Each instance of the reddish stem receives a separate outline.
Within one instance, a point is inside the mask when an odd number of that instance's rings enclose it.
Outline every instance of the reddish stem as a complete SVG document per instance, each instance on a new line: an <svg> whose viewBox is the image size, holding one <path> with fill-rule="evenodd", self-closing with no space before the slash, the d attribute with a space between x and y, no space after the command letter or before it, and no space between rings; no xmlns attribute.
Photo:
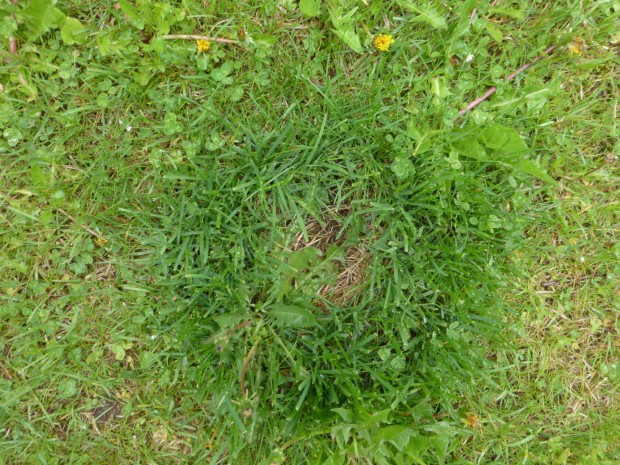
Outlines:
<svg viewBox="0 0 620 465"><path fill-rule="evenodd" d="M531 62L527 63L516 70L506 77L504 81L508 82L512 80L517 76L544 58L545 58L555 50L557 46L553 45L545 50L543 53L538 56ZM460 116L464 115L468 112L493 95L497 90L495 86L488 89L486 93L481 97L475 100L468 104L466 108L459 111Z"/></svg>
<svg viewBox="0 0 620 465"><path fill-rule="evenodd" d="M236 331L244 327L251 325L253 322L254 321L250 320L236 326L227 332L227 336L233 335L232 334Z"/></svg>

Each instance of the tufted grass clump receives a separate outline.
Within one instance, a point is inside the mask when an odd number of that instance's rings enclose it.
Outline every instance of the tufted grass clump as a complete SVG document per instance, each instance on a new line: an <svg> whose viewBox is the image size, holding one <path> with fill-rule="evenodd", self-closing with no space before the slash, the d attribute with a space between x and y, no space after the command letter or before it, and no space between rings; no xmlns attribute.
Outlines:
<svg viewBox="0 0 620 465"><path fill-rule="evenodd" d="M289 111L284 127L258 134L245 127L221 151L197 153L188 165L168 173L171 194L159 199L169 228L157 258L165 271L165 285L175 287L183 298L181 329L194 349L198 390L222 420L228 453L237 454L261 446L264 458L282 451L312 457L313 462L362 453L420 458L430 455L442 458L455 428L440 420L445 417L459 418L458 400L481 381L485 348L491 340L501 344L497 336L505 311L497 289L505 285L506 258L520 244L520 231L526 222L521 210L532 190L531 177L512 162L517 157L527 158L527 147L516 131L500 125L429 130L416 127L416 119L387 120L379 115L381 108L371 97L348 97L324 110L323 119L306 126L303 111Z"/></svg>

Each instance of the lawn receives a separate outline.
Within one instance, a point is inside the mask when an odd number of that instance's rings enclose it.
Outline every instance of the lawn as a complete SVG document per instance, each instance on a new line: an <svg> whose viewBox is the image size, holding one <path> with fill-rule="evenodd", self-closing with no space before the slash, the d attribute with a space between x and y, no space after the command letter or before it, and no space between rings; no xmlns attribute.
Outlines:
<svg viewBox="0 0 620 465"><path fill-rule="evenodd" d="M0 464L6 464L513 464L620 464L620 209L618 200L620 141L620 1L604 0L415 2L411 0L151 1L92 2L40 0L0 2Z"/></svg>

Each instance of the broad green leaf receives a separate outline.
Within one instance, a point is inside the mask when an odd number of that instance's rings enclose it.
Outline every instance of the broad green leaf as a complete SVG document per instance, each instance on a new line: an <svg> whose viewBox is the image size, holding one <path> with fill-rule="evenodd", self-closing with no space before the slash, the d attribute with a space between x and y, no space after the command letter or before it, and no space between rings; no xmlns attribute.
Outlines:
<svg viewBox="0 0 620 465"><path fill-rule="evenodd" d="M96 45L98 49L100 54L104 57L113 54L122 55L126 51L129 44L129 40L127 39L119 40L116 36L112 36L112 34L108 31L99 31L96 36Z"/></svg>
<svg viewBox="0 0 620 465"><path fill-rule="evenodd" d="M413 12L419 14L411 20L414 22L423 22L428 24L437 29L447 28L446 19L442 16L432 7L430 5L423 8L413 4L410 0L398 0L398 4L402 7Z"/></svg>
<svg viewBox="0 0 620 465"><path fill-rule="evenodd" d="M433 408L428 400L426 399L421 401L413 407L410 411L411 417L417 422L421 422L421 421L430 419L433 415Z"/></svg>
<svg viewBox="0 0 620 465"><path fill-rule="evenodd" d="M497 150L500 154L507 155L521 154L524 155L528 152L528 147L519 134L514 128L509 127L498 124L490 124L480 133L480 140L489 148Z"/></svg>
<svg viewBox="0 0 620 465"><path fill-rule="evenodd" d="M145 21L142 17L138 11L132 4L132 3L127 0L119 0L119 4L122 10L136 27L141 30L145 28Z"/></svg>
<svg viewBox="0 0 620 465"><path fill-rule="evenodd" d="M303 269L314 266L317 260L317 257L321 254L320 250L314 247L306 247L296 251L292 251L289 253L288 262L289 265L295 269L295 273Z"/></svg>
<svg viewBox="0 0 620 465"><path fill-rule="evenodd" d="M267 34L257 34L259 35L252 36L252 39L256 45L266 47L264 48L269 48L273 46L277 43L277 40L275 36Z"/></svg>
<svg viewBox="0 0 620 465"><path fill-rule="evenodd" d="M320 0L300 0L299 5L301 12L307 17L313 17L319 15L320 11Z"/></svg>
<svg viewBox="0 0 620 465"><path fill-rule="evenodd" d="M552 89L545 87L537 90L529 93L525 96L527 103L528 110L537 113L544 107L547 102L549 98L553 93Z"/></svg>
<svg viewBox="0 0 620 465"><path fill-rule="evenodd" d="M31 101L36 99L38 95L38 88L27 75L19 73L15 73L11 75L11 81L16 85L16 89L23 93L27 96L27 100Z"/></svg>
<svg viewBox="0 0 620 465"><path fill-rule="evenodd" d="M224 84L232 84L234 81L233 77L229 76L232 71L234 66L233 62L229 60L224 63L218 68L213 69L210 74L210 75L215 81L220 82Z"/></svg>
<svg viewBox="0 0 620 465"><path fill-rule="evenodd" d="M17 29L17 23L14 17L6 15L4 18L0 19L0 37L7 37L13 34Z"/></svg>
<svg viewBox="0 0 620 465"><path fill-rule="evenodd" d="M43 186L47 184L47 177L45 173L39 165L35 164L31 166L31 178L34 184L38 186Z"/></svg>
<svg viewBox="0 0 620 465"><path fill-rule="evenodd" d="M490 22L486 25L486 29L491 38L492 38L497 42L502 42L503 38L503 34L501 30L492 23Z"/></svg>
<svg viewBox="0 0 620 465"><path fill-rule="evenodd" d="M377 353L382 361L386 361L391 355L391 349L386 347L383 347L377 351Z"/></svg>
<svg viewBox="0 0 620 465"><path fill-rule="evenodd" d="M458 22L454 29L452 33L452 43L454 44L456 39L468 33L471 26L471 22L470 17L472 12L477 6L479 0L466 0L459 8L459 17Z"/></svg>
<svg viewBox="0 0 620 465"><path fill-rule="evenodd" d="M163 53L165 48L165 44L163 39L159 37L155 38L154 38L149 42L151 43L143 44L141 45L143 50L146 51L152 51L156 53L161 54Z"/></svg>
<svg viewBox="0 0 620 465"><path fill-rule="evenodd" d="M61 35L63 42L67 45L72 45L76 43L81 44L86 41L86 29L76 18L67 17L65 23L61 29Z"/></svg>
<svg viewBox="0 0 620 465"><path fill-rule="evenodd" d="M150 367L157 359L157 355L155 353L148 351L144 351L139 354L138 358L142 369L146 369Z"/></svg>
<svg viewBox="0 0 620 465"><path fill-rule="evenodd" d="M295 305L279 304L273 304L267 312L268 316L272 318L277 322L288 326L301 328L312 326L317 322L313 314L304 308Z"/></svg>
<svg viewBox="0 0 620 465"><path fill-rule="evenodd" d="M424 436L420 435L413 435L410 439L405 450L407 456L414 459L418 459L430 449L432 445L430 439Z"/></svg>
<svg viewBox="0 0 620 465"><path fill-rule="evenodd" d="M425 131L420 128L416 126L414 119L412 118L409 122L407 126L407 136L416 141L415 154L423 153L431 147L433 137L437 134L438 131Z"/></svg>
<svg viewBox="0 0 620 465"><path fill-rule="evenodd" d="M37 36L47 31L52 27L59 27L65 21L65 16L59 9L55 7L55 0L32 0L27 4L29 5L17 14L23 18L30 30Z"/></svg>
<svg viewBox="0 0 620 465"><path fill-rule="evenodd" d="M452 143L452 147L458 154L468 158L472 158L480 161L484 161L488 159L486 153L484 149L477 141L474 137L468 137Z"/></svg>
<svg viewBox="0 0 620 465"><path fill-rule="evenodd" d="M402 452L406 447L410 437L415 435L413 430L404 426L396 425L392 425L381 428L371 436L371 441L374 445L378 445L385 441L389 441L395 446L398 451Z"/></svg>
<svg viewBox="0 0 620 465"><path fill-rule="evenodd" d="M331 244L327 249L324 258L325 262L333 261L337 261L344 265L346 262L345 253L343 247L339 245L335 244Z"/></svg>
<svg viewBox="0 0 620 465"><path fill-rule="evenodd" d="M338 452L335 452L327 458L325 462L322 463L322 465L345 465L345 457L342 453Z"/></svg>
<svg viewBox="0 0 620 465"><path fill-rule="evenodd" d="M444 422L440 422L432 425L425 426L424 429L435 433L434 437L429 438L441 463L443 463L451 438L456 434L450 425Z"/></svg>
<svg viewBox="0 0 620 465"><path fill-rule="evenodd" d="M352 27L345 30L333 29L331 30L339 37L353 50L358 53L363 53L363 48L361 44L360 39L357 33L352 29Z"/></svg>
<svg viewBox="0 0 620 465"><path fill-rule="evenodd" d="M224 314L220 314L213 317L217 324L219 325L220 329L227 329L235 327L243 321L247 321L249 316L239 313L226 313Z"/></svg>
<svg viewBox="0 0 620 465"><path fill-rule="evenodd" d="M526 158L519 159L519 168L526 173L531 175L544 181L550 184L556 184L556 181L542 168L535 163L530 160Z"/></svg>
<svg viewBox="0 0 620 465"><path fill-rule="evenodd" d="M355 420L354 413L352 410L344 408L336 408L332 409L332 411L339 415L345 423L354 423Z"/></svg>

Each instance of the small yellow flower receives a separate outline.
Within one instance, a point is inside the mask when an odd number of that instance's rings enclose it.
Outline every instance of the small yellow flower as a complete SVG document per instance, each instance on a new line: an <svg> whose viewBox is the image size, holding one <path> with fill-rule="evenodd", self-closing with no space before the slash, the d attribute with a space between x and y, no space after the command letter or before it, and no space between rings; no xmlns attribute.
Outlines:
<svg viewBox="0 0 620 465"><path fill-rule="evenodd" d="M394 41L392 35L386 34L380 34L374 39L373 44L376 50L383 52L389 51L390 46Z"/></svg>
<svg viewBox="0 0 620 465"><path fill-rule="evenodd" d="M574 55L582 55L586 48L586 44L584 39L580 37L575 37L569 47L568 46L569 54Z"/></svg>
<svg viewBox="0 0 620 465"><path fill-rule="evenodd" d="M210 50L211 44L209 41L201 39L196 41L197 48L199 52L206 52Z"/></svg>
<svg viewBox="0 0 620 465"><path fill-rule="evenodd" d="M467 412L466 415L465 420L464 420L466 425L475 428L478 426L479 421L479 417L471 412Z"/></svg>
<svg viewBox="0 0 620 465"><path fill-rule="evenodd" d="M108 240L101 236L99 236L95 239L95 243L98 247L102 247L108 242L106 241Z"/></svg>

